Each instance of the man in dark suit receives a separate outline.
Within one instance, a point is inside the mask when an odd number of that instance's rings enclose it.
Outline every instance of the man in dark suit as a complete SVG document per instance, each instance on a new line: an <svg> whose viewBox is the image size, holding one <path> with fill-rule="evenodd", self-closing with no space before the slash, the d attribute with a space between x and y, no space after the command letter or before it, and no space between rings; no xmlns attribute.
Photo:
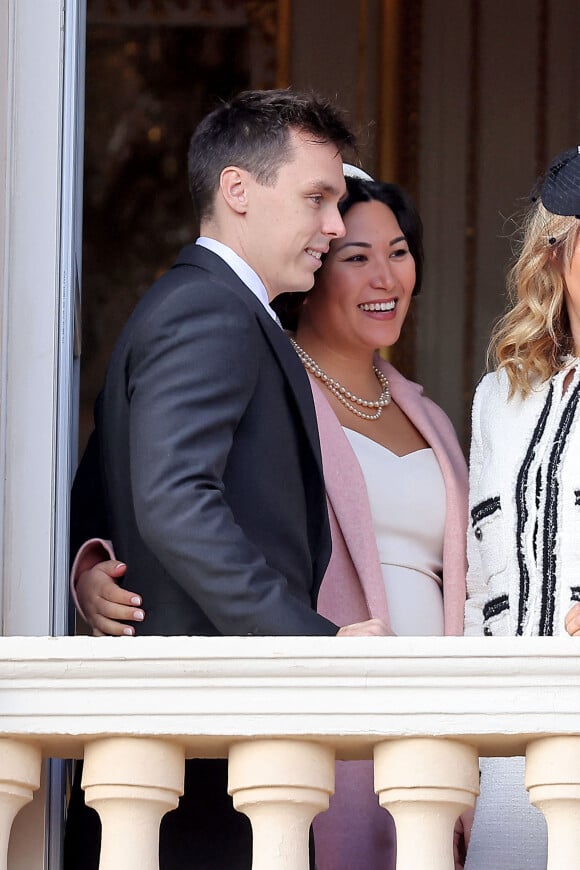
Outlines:
<svg viewBox="0 0 580 870"><path fill-rule="evenodd" d="M337 205L345 191L341 154L354 140L336 108L323 100L286 91L249 92L216 109L196 129L189 150L189 181L202 232L199 240L181 252L174 267L155 284L138 305L115 346L96 413L101 478L109 533L118 557L127 564L126 586L141 591L148 611L140 634L233 635L319 635L387 633L378 621L340 628L315 612L316 597L330 554L330 539L315 414L307 377L268 303L280 293L309 290L330 242L345 233ZM180 870L189 866L245 870L251 866L251 839L247 819L235 813L226 794L226 762L211 761L188 764L185 793L178 810L167 815L161 827L161 870ZM91 868L86 841L81 846L73 828L83 827L73 802L68 823L66 867Z"/></svg>

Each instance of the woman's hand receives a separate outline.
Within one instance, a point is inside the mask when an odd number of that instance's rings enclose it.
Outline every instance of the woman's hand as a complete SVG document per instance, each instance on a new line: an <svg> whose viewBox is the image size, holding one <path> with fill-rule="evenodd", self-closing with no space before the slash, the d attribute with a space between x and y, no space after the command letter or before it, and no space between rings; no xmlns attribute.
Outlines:
<svg viewBox="0 0 580 870"><path fill-rule="evenodd" d="M574 605L569 611L565 619L565 626L568 633L573 636L580 636L580 603Z"/></svg>
<svg viewBox="0 0 580 870"><path fill-rule="evenodd" d="M127 635L131 636L135 634L135 627L124 624L124 620L140 622L145 619L145 611L141 608L142 600L138 594L122 588L115 581L126 573L126 565L116 560L108 560L97 564L79 575L76 585L76 593L81 607L94 636L112 635L117 636Z"/></svg>

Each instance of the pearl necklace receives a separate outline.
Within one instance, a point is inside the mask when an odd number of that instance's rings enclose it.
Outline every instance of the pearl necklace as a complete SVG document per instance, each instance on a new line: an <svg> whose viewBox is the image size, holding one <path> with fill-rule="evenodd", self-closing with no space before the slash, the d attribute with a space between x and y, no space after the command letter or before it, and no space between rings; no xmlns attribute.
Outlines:
<svg viewBox="0 0 580 870"><path fill-rule="evenodd" d="M291 343L305 368L321 381L338 400L352 413L365 420L374 421L379 419L383 410L391 401L389 384L387 378L377 367L373 365L373 370L381 387L381 393L377 401L367 401L353 394L336 380L328 376L320 367L294 339L290 338ZM357 405L363 408L372 408L376 409L374 413L364 413Z"/></svg>

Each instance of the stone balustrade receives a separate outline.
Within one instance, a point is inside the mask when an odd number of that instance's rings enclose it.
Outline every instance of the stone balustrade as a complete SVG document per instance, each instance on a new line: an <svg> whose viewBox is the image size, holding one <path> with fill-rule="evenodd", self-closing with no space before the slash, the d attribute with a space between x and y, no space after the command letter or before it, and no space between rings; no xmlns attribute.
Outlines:
<svg viewBox="0 0 580 870"><path fill-rule="evenodd" d="M12 638L0 638L0 870L7 867L8 838L14 817L39 786L42 757L85 757L84 782L87 802L99 811L103 827L101 870L124 870L128 866L157 870L158 829L162 816L177 805L182 787L185 757L229 757L229 789L237 809L249 815L254 833L254 870L308 870L308 830L314 816L326 808L333 789L334 759L374 758L376 790L381 804L395 816L398 840L397 870L452 870L452 830L458 814L473 805L478 789L478 755L527 754L526 782L532 802L545 813L549 834L549 870L576 866L580 843L580 650L575 639L351 638Z"/></svg>

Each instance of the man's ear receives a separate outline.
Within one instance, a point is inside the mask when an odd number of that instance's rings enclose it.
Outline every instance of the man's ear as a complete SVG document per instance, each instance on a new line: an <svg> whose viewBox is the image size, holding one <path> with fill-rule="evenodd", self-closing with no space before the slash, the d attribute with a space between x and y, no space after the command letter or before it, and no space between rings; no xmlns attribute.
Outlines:
<svg viewBox="0 0 580 870"><path fill-rule="evenodd" d="M248 203L248 185L249 177L247 172L235 166L228 166L223 169L220 175L220 190L225 201L233 211L239 214L246 214Z"/></svg>

